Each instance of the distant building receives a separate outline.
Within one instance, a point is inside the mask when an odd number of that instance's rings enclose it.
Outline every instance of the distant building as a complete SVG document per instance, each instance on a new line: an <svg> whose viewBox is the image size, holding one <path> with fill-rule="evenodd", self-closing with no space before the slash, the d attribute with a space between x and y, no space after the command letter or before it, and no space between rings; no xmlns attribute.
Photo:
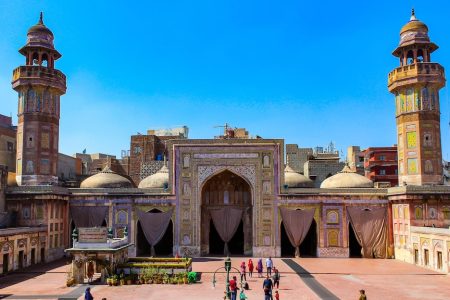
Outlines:
<svg viewBox="0 0 450 300"><path fill-rule="evenodd" d="M361 152L364 154L364 164L365 176L371 180L377 185L381 185L384 187L394 186L398 186L398 172L397 153L397 149L396 145L391 147L370 147Z"/></svg>
<svg viewBox="0 0 450 300"><path fill-rule="evenodd" d="M304 174L304 165L313 154L313 149L311 148L299 148L297 144L286 144L286 159L287 163L295 172L299 173Z"/></svg>
<svg viewBox="0 0 450 300"><path fill-rule="evenodd" d="M364 170L364 155L361 150L359 146L349 146L347 149L347 162L349 167L352 171L364 176L365 175Z"/></svg>
<svg viewBox="0 0 450 300"><path fill-rule="evenodd" d="M336 153L315 153L313 157L312 155L309 159L304 165L304 175L314 181L314 187L319 188L324 180L336 174L342 170L345 164L345 163L340 161L339 154L338 152Z"/></svg>
<svg viewBox="0 0 450 300"><path fill-rule="evenodd" d="M12 118L7 116L1 115L0 113L0 164L8 167L8 172L15 172L16 168L16 141L17 127L12 125Z"/></svg>
<svg viewBox="0 0 450 300"><path fill-rule="evenodd" d="M295 144L286 144L286 161L288 166L298 173L302 174L314 182L314 187L319 188L322 182L329 177L336 174L343 169L345 163L340 162L339 151L334 150L334 144L331 142L328 147L300 148Z"/></svg>
<svg viewBox="0 0 450 300"><path fill-rule="evenodd" d="M140 183L141 180L155 173L162 168L164 157L167 153L166 143L170 140L177 139L187 139L189 129L185 126L180 128L176 128L172 130L166 129L162 131L160 130L153 130L151 129L147 131L147 135L140 134L131 136L129 162L129 167L128 174L136 186Z"/></svg>

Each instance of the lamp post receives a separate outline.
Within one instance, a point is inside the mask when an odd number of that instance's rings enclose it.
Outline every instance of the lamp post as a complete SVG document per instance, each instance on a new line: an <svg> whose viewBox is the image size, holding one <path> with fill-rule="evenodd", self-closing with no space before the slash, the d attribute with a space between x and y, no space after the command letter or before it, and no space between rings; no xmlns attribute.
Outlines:
<svg viewBox="0 0 450 300"><path fill-rule="evenodd" d="M229 275L231 268L231 260L229 256L228 255L224 262L225 266L226 274L227 274L226 281L226 293L227 299L231 299L230 284L229 279Z"/></svg>

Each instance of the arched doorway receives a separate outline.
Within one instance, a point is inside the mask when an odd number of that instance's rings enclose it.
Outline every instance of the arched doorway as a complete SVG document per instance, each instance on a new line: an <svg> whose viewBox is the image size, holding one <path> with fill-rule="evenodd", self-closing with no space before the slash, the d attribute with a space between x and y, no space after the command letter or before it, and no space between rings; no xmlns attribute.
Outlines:
<svg viewBox="0 0 450 300"><path fill-rule="evenodd" d="M317 255L317 225L315 220L313 218L311 225L305 238L301 244L300 245L300 256L303 257L316 257Z"/></svg>
<svg viewBox="0 0 450 300"><path fill-rule="evenodd" d="M356 237L356 235L350 222L348 224L348 229L349 235L348 239L349 247L349 257L357 258L361 258L362 256L361 252L362 248L358 241Z"/></svg>
<svg viewBox="0 0 450 300"><path fill-rule="evenodd" d="M211 215L211 210L220 210L227 207L242 210L242 217L236 231L228 244L230 254L235 255L252 255L252 211L251 188L247 181L238 175L228 170L225 170L213 176L205 182L202 188L201 197L202 202L201 207L201 251L202 255L224 255L224 243L214 225Z"/></svg>
<svg viewBox="0 0 450 300"><path fill-rule="evenodd" d="M312 219L311 224L308 230L304 239L300 245L299 248L300 253L300 257L316 257L317 255L318 235L317 230L317 224L315 220L316 219ZM283 221L282 221L280 225L280 237L281 257L294 257L296 250L290 241L285 227ZM300 208L296 210L301 210Z"/></svg>
<svg viewBox="0 0 450 300"><path fill-rule="evenodd" d="M294 257L295 255L295 248L291 243L288 236L284 225L282 221L280 226L281 237L280 235L281 241L281 256L284 257Z"/></svg>
<svg viewBox="0 0 450 300"><path fill-rule="evenodd" d="M173 223L171 219L167 228L163 236L159 242L155 246L155 252L158 257L165 256L173 256ZM137 222L136 245L136 256L151 256L151 247L146 238L143 231L140 220ZM157 209L153 209L148 212L157 213L162 213L162 211Z"/></svg>

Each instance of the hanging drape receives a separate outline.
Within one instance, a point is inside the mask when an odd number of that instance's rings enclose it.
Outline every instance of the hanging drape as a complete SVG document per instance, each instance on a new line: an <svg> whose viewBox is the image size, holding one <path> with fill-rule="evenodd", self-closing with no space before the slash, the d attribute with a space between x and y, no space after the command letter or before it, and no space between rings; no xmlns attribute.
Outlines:
<svg viewBox="0 0 450 300"><path fill-rule="evenodd" d="M282 207L280 207L281 217L288 237L293 247L295 247L295 256L298 257L300 256L300 252L299 247L305 238L309 230L313 220L314 216L315 209L293 210Z"/></svg>
<svg viewBox="0 0 450 300"><path fill-rule="evenodd" d="M156 255L154 246L161 240L165 233L170 222L173 210L171 208L169 211L165 212L151 213L153 212L144 212L138 209L136 211L141 227L146 238L151 247L151 257Z"/></svg>
<svg viewBox="0 0 450 300"><path fill-rule="evenodd" d="M365 258L386 258L387 246L387 207L373 207L369 209L364 209L360 207L347 207L348 216L355 232L356 237L362 248L362 256Z"/></svg>
<svg viewBox="0 0 450 300"><path fill-rule="evenodd" d="M223 207L225 208L210 210L210 214L214 225L218 233L222 240L225 244L224 249L224 255L228 256L229 254L228 246L228 242L232 239L237 229L242 218L243 210L241 209L229 207Z"/></svg>
<svg viewBox="0 0 450 300"><path fill-rule="evenodd" d="M107 206L71 206L70 211L72 218L76 227L100 227L105 219L106 219L109 207Z"/></svg>

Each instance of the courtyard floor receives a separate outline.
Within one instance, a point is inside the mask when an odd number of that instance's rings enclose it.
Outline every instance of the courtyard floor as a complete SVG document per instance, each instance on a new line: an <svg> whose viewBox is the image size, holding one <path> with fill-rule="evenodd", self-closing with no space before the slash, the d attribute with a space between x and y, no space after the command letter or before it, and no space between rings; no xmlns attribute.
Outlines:
<svg viewBox="0 0 450 300"><path fill-rule="evenodd" d="M281 271L281 276L279 292L282 299L358 299L360 289L365 289L368 299L450 299L450 275L441 274L408 264L393 260L304 258L296 259L286 259L274 258L274 265ZM95 299L181 299L206 300L223 299L225 274L221 273L216 276L216 287L212 285L213 272L223 265L223 258L200 258L194 260L193 270L201 273L201 282L193 285L138 285L111 287L104 285L95 285L91 286L92 293ZM84 299L83 295L86 285L81 285L69 288L65 287L67 267L64 262L60 261L49 264L31 267L21 272L16 272L0 278L0 299ZM246 293L249 300L256 299L263 300L262 279L255 274L252 278L247 278L250 288ZM233 267L239 268L240 262L249 259L232 257Z"/></svg>

